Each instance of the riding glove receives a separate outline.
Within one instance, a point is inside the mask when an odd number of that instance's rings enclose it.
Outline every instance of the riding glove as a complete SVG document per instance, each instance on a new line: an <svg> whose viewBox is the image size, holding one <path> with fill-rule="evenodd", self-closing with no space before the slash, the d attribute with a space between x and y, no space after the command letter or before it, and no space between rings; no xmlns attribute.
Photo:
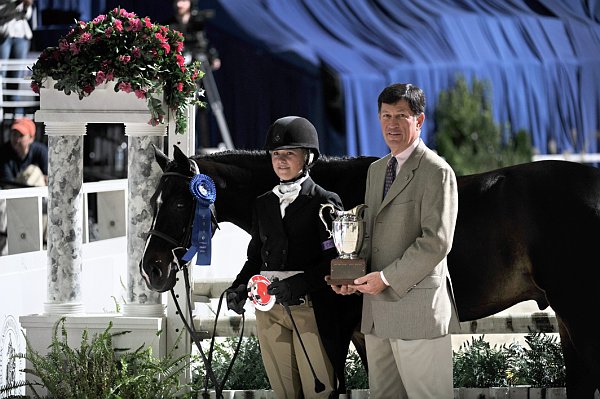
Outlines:
<svg viewBox="0 0 600 399"><path fill-rule="evenodd" d="M267 293L276 297L276 303L280 303L286 305L292 305L301 303L300 298L304 296L307 293L308 289L306 281L302 275L299 274L282 280L275 280L268 286Z"/></svg>
<svg viewBox="0 0 600 399"><path fill-rule="evenodd" d="M230 287L226 290L226 294L227 306L229 310L233 310L235 313L242 315L245 311L244 307L247 297L247 290L246 285L241 284L236 288Z"/></svg>

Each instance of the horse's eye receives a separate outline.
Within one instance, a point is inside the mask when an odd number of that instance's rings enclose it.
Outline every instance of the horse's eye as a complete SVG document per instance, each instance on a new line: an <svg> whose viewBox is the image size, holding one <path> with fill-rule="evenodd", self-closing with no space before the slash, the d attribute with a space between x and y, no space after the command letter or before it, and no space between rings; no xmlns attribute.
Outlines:
<svg viewBox="0 0 600 399"><path fill-rule="evenodd" d="M185 204L182 202L178 202L176 205L177 209L183 209L185 208Z"/></svg>

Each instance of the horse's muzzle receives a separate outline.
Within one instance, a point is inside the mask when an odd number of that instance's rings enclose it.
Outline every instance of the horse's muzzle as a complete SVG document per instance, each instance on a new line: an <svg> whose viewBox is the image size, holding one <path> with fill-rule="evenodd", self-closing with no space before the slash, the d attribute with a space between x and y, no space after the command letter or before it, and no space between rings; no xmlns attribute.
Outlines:
<svg viewBox="0 0 600 399"><path fill-rule="evenodd" d="M171 272L172 268L172 264L163 262L159 259L149 260L145 258L140 262L140 272L150 290L158 292L163 292L171 290L176 285L176 272Z"/></svg>

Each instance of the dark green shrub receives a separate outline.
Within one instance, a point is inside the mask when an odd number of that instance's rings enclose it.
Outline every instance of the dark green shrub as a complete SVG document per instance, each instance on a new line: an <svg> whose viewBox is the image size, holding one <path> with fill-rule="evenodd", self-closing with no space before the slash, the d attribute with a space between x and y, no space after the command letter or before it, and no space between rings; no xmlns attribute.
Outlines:
<svg viewBox="0 0 600 399"><path fill-rule="evenodd" d="M530 385L534 387L561 387L566 386L566 373L562 349L557 337L540 333L531 333L524 337L529 348L523 348L513 359L512 366L514 375L519 384Z"/></svg>
<svg viewBox="0 0 600 399"><path fill-rule="evenodd" d="M508 355L503 346L498 347L497 345L491 346L482 336L478 338L472 337L471 341L465 342L453 356L453 379L455 387L499 387L508 386L509 366Z"/></svg>
<svg viewBox="0 0 600 399"><path fill-rule="evenodd" d="M270 385L262 361L258 339L255 337L244 337L239 352L224 388L230 390L243 390L270 389ZM212 362L213 370L217 379L220 383L228 367L233 353L237 345L238 337L228 337L221 342L215 345ZM200 392L204 391L206 370L204 365L200 358L197 363L194 373L193 383L196 391ZM209 381L208 388L211 389L215 386ZM209 347L204 348L206 354Z"/></svg>
<svg viewBox="0 0 600 399"><path fill-rule="evenodd" d="M260 353L260 346L256 337L244 337L239 353L224 389L240 390L263 389L270 389L270 384L266 375ZM368 376L360 358L355 350L350 350L347 359L345 374L348 389L368 389ZM231 357L237 344L237 338L230 337L215 345L212 366L217 378L222 379L230 362ZM198 359L194 374L194 389L198 392L203 392L205 385L205 368L202 361ZM207 388L211 389L215 387L210 381ZM205 351L209 349L207 345Z"/></svg>
<svg viewBox="0 0 600 399"><path fill-rule="evenodd" d="M527 385L534 387L562 387L566 385L566 377L564 361L561 347L557 337L540 333L530 333L525 338L526 348L515 342L505 345L491 347L489 343L484 340L484 336L472 339L461 346L458 352L454 352L454 387L481 387Z"/></svg>
<svg viewBox="0 0 600 399"><path fill-rule="evenodd" d="M356 350L352 349L348 353L345 372L346 383L347 389L368 389L369 387L368 376L364 366L361 359Z"/></svg>
<svg viewBox="0 0 600 399"><path fill-rule="evenodd" d="M531 161L532 154L531 141L526 131L512 132L507 132L508 140L503 140L501 127L494 122L491 104L489 97L489 84L473 78L471 90L468 86L464 77L459 77L452 89L440 93L438 103L434 112L436 128L435 134L437 151L452 167L458 176L488 171L502 167Z"/></svg>

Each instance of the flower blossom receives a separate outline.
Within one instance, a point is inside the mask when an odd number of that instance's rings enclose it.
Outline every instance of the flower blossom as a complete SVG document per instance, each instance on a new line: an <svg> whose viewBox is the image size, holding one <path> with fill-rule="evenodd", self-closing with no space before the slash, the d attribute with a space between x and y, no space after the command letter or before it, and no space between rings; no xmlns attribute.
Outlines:
<svg viewBox="0 0 600 399"><path fill-rule="evenodd" d="M80 48L76 43L72 43L69 45L69 49L71 53L75 55L80 53Z"/></svg>
<svg viewBox="0 0 600 399"><path fill-rule="evenodd" d="M138 18L133 18L135 19L130 19L126 28L127 31L139 32L140 31L143 29L142 21Z"/></svg>
<svg viewBox="0 0 600 399"><path fill-rule="evenodd" d="M66 51L68 50L70 45L69 44L66 40L60 40L58 46L61 51Z"/></svg>
<svg viewBox="0 0 600 399"><path fill-rule="evenodd" d="M140 89L136 89L134 92L137 98L141 99L145 99L146 97L146 90Z"/></svg>
<svg viewBox="0 0 600 399"><path fill-rule="evenodd" d="M123 91L127 93L131 93L132 89L131 84L128 82L120 82L118 86L119 90Z"/></svg>
<svg viewBox="0 0 600 399"><path fill-rule="evenodd" d="M79 40L80 43L85 43L90 41L91 39L91 34L88 32L86 32L82 34Z"/></svg>
<svg viewBox="0 0 600 399"><path fill-rule="evenodd" d="M119 57L119 61L120 61L124 64L130 63L131 57L130 55L120 55Z"/></svg>
<svg viewBox="0 0 600 399"><path fill-rule="evenodd" d="M93 19L93 24L99 24L106 19L106 15L100 15Z"/></svg>
<svg viewBox="0 0 600 399"><path fill-rule="evenodd" d="M40 86L36 82L32 82L30 86L33 92L39 94L40 90Z"/></svg>
<svg viewBox="0 0 600 399"><path fill-rule="evenodd" d="M103 83L106 79L106 75L104 71L101 70L96 73L96 80L95 78L96 85L99 85Z"/></svg>

